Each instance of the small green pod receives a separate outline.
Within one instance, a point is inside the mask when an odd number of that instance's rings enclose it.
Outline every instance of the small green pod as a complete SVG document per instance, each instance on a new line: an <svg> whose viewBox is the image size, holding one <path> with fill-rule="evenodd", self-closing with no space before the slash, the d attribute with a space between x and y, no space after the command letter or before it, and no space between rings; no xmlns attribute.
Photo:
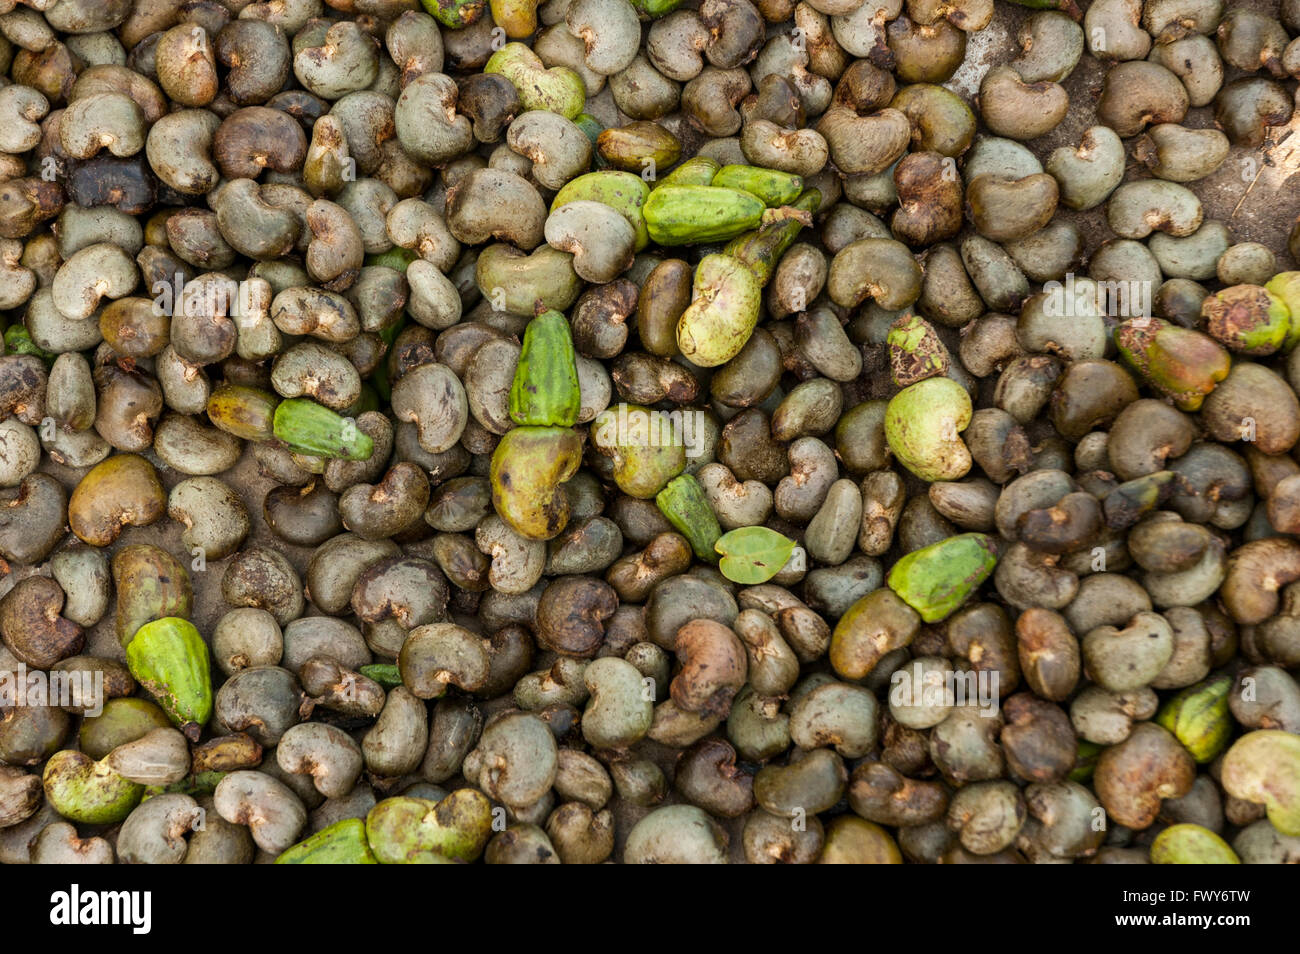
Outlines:
<svg viewBox="0 0 1300 954"><path fill-rule="evenodd" d="M713 546L721 535L721 529L716 516L705 495L703 488L693 475L681 474L669 482L655 497L659 509L673 526L688 539L697 558L710 562L716 562L718 558Z"/></svg>
<svg viewBox="0 0 1300 954"><path fill-rule="evenodd" d="M636 231L635 250L640 251L649 243L649 236L642 209L650 193L650 188L640 176L627 172L609 169L584 174L569 181L556 193L549 209L552 213L567 203L580 200L598 201L613 208L624 216Z"/></svg>
<svg viewBox="0 0 1300 954"><path fill-rule="evenodd" d="M733 238L760 225L766 207L762 199L743 190L705 185L675 185L660 187L652 191L643 208L643 212L650 238L658 244L671 246L721 241Z"/></svg>
<svg viewBox="0 0 1300 954"><path fill-rule="evenodd" d="M357 428L354 420L347 418L309 399L294 398L282 401L275 410L273 422L274 436L297 453L326 458L360 461L368 460L373 452L373 443L370 437Z"/></svg>
<svg viewBox="0 0 1300 954"><path fill-rule="evenodd" d="M520 354L509 395L509 416L518 425L570 427L576 423L581 402L575 352L568 320L556 310L547 310L532 319L526 327Z"/></svg>
<svg viewBox="0 0 1300 954"><path fill-rule="evenodd" d="M366 835L365 821L358 818L347 818L330 825L286 850L277 857L275 864L379 864L369 845Z"/></svg>
<svg viewBox="0 0 1300 954"><path fill-rule="evenodd" d="M1176 736L1197 762L1203 764L1213 761L1226 747L1233 731L1234 721L1228 707L1228 696L1233 681L1232 677L1226 675L1210 679L1184 689L1163 705L1157 714L1155 721Z"/></svg>
<svg viewBox="0 0 1300 954"><path fill-rule="evenodd" d="M895 565L888 575L887 583L891 590L918 613L925 622L936 622L946 618L970 598L993 571L998 558L994 541L989 535L981 533L966 533L950 537L905 555Z"/></svg>
<svg viewBox="0 0 1300 954"><path fill-rule="evenodd" d="M678 348L683 356L699 367L713 367L724 364L741 351L756 327L761 310L762 286L756 273L737 258L723 254L709 254L701 260L694 273L692 302L679 318L676 332Z"/></svg>
<svg viewBox="0 0 1300 954"><path fill-rule="evenodd" d="M723 166L712 179L710 185L741 190L760 197L769 207L786 205L798 198L803 188L803 181L801 176L757 166L734 164Z"/></svg>
<svg viewBox="0 0 1300 954"><path fill-rule="evenodd" d="M168 617L142 625L126 648L128 667L133 677L152 694L172 721L193 739L197 739L199 730L209 721L213 707L209 655L207 645L193 624L182 618Z"/></svg>
<svg viewBox="0 0 1300 954"><path fill-rule="evenodd" d="M761 286L766 286L780 260L807 224L801 216L786 216L736 238L725 247L724 253L733 256L749 267L755 274ZM815 189L808 189L789 206L793 210L806 213L810 218L821 206L821 193Z"/></svg>
<svg viewBox="0 0 1300 954"><path fill-rule="evenodd" d="M532 540L546 540L557 536L568 523L570 506L567 495L561 485L575 474L582 461L582 439L574 430L558 427L525 426L513 428L502 436L491 457L489 477L493 504L499 516L519 534Z"/></svg>
<svg viewBox="0 0 1300 954"><path fill-rule="evenodd" d="M664 176L658 179L654 187L656 191L664 187L693 185L708 186L721 167L717 161L707 156L695 156L681 163Z"/></svg>
<svg viewBox="0 0 1300 954"><path fill-rule="evenodd" d="M94 761L81 752L63 750L55 753L47 762L41 776L46 800L64 818L86 824L112 824L123 821L140 802L144 793L144 786L125 779L112 770L105 761Z"/></svg>

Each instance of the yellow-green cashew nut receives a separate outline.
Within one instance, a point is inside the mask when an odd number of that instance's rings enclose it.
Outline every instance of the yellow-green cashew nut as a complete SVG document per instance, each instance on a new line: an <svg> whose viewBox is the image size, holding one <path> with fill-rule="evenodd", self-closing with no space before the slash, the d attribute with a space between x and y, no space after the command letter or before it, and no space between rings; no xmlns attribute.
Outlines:
<svg viewBox="0 0 1300 954"><path fill-rule="evenodd" d="M694 276L692 301L680 318L677 327L677 343L682 355L700 367L715 367L725 363L738 354L752 335L760 314L762 287L755 273L731 255L709 254L700 261Z"/></svg>
<svg viewBox="0 0 1300 954"><path fill-rule="evenodd" d="M642 499L653 498L673 478L685 470L686 456L682 430L674 426L672 416L634 404L618 404L604 410L592 421L591 440L596 450L611 460L615 484L626 494Z"/></svg>
<svg viewBox="0 0 1300 954"><path fill-rule="evenodd" d="M960 384L947 377L931 377L910 385L892 398L886 408L885 431L889 447L897 459L915 475L926 481L953 481L965 476L971 468L973 458L960 435L972 419L971 397Z"/></svg>
<svg viewBox="0 0 1300 954"><path fill-rule="evenodd" d="M567 496L561 485L575 474L581 463L583 442L580 436L568 428L556 427L522 426L508 431L501 439L493 453L490 466L490 483L493 504L500 517L519 534L532 540L545 540L557 536L568 523L570 509Z"/></svg>
<svg viewBox="0 0 1300 954"><path fill-rule="evenodd" d="M1152 843L1149 854L1153 864L1241 864L1240 859L1228 844L1211 830L1195 824L1184 823L1172 825L1160 832Z"/></svg>
<svg viewBox="0 0 1300 954"><path fill-rule="evenodd" d="M69 750L55 752L46 764L42 778L46 799L59 814L70 820L87 824L111 824L124 820L141 800L145 786L124 779L110 768L105 761L94 761L82 753Z"/></svg>
<svg viewBox="0 0 1300 954"><path fill-rule="evenodd" d="M1269 822L1283 835L1300 837L1300 736L1281 730L1257 730L1239 738L1224 756L1221 771L1222 786L1227 793L1238 798L1265 806Z"/></svg>
<svg viewBox="0 0 1300 954"><path fill-rule="evenodd" d="M488 798L476 789L463 788L454 791L436 803L427 799L399 796L382 800L367 814L365 825L367 841L380 864L424 864L474 861L480 856L491 834L492 824L492 806Z"/></svg>

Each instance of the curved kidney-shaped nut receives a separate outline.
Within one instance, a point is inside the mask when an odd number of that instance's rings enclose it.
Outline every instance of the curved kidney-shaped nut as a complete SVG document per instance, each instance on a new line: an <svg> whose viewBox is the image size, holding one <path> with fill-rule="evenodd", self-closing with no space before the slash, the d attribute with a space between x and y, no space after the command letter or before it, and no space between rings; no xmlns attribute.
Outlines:
<svg viewBox="0 0 1300 954"><path fill-rule="evenodd" d="M105 147L114 156L124 157L135 155L145 146L146 137L145 118L139 106L126 95L119 93L98 93L73 101L63 113L58 124L60 140L64 150L70 157L88 160Z"/></svg>
<svg viewBox="0 0 1300 954"><path fill-rule="evenodd" d="M586 65L593 71L604 76L614 75L630 65L639 49L641 36L641 26L635 9L632 4L615 0L574 0L567 5L565 20L570 33L584 41Z"/></svg>
<svg viewBox="0 0 1300 954"><path fill-rule="evenodd" d="M311 277L331 291L343 291L354 283L364 261L365 249L360 230L350 214L341 206L324 199L317 199L307 210L306 221L312 237L304 260Z"/></svg>
<svg viewBox="0 0 1300 954"><path fill-rule="evenodd" d="M360 332L360 320L352 304L340 294L308 286L297 286L284 289L276 294L270 305L270 313L276 327L287 335L310 335L332 342L348 342Z"/></svg>
<svg viewBox="0 0 1300 954"><path fill-rule="evenodd" d="M363 765L361 748L347 733L335 726L322 723L302 723L290 728L282 737L276 749L276 756L279 767L288 773L308 775L319 792L328 798L342 797L351 791L360 775Z"/></svg>
<svg viewBox="0 0 1300 954"><path fill-rule="evenodd" d="M533 177L545 188L556 190L589 168L592 157L592 145L586 134L572 121L549 111L535 110L524 113L514 120L507 131L507 143L511 150L531 160Z"/></svg>
<svg viewBox="0 0 1300 954"><path fill-rule="evenodd" d="M453 236L465 244L479 244L495 239L507 242L525 251L535 248L543 241L547 213L546 206L536 188L520 176L503 169L476 169L457 181L447 194L447 224Z"/></svg>
<svg viewBox="0 0 1300 954"><path fill-rule="evenodd" d="M229 773L219 782L213 796L215 808L222 818L234 824L247 826L255 843L264 851L278 855L293 844L307 822L306 810L298 796L285 784L265 773L245 770Z"/></svg>
<svg viewBox="0 0 1300 954"><path fill-rule="evenodd" d="M449 228L446 221L433 206L417 198L409 198L396 203L387 213L385 224L389 239L397 246L416 252L422 260L436 267L438 271L445 273L453 268L460 256L461 246Z"/></svg>
<svg viewBox="0 0 1300 954"><path fill-rule="evenodd" d="M339 99L348 93L366 89L374 82L379 70L379 54L377 42L354 21L343 20L335 23L328 30L321 45L298 49L293 62L294 73L304 87L316 95L329 100Z"/></svg>
<svg viewBox="0 0 1300 954"><path fill-rule="evenodd" d="M490 659L483 639L460 626L450 623L432 623L414 628L406 638L398 658L398 664L403 683L418 699L440 698L451 684L469 693L482 687L490 676Z"/></svg>
<svg viewBox="0 0 1300 954"><path fill-rule="evenodd" d="M15 154L26 152L36 147L41 141L42 133L39 121L45 117L49 110L49 103L45 96L35 89L15 83L0 89L0 152Z"/></svg>
<svg viewBox="0 0 1300 954"><path fill-rule="evenodd" d="M1233 619L1243 625L1257 625L1277 614L1280 588L1300 579L1300 543L1288 538L1277 537L1249 542L1232 552L1228 559L1227 575L1220 589L1220 598Z"/></svg>
<svg viewBox="0 0 1300 954"><path fill-rule="evenodd" d="M1135 727L1126 740L1105 750L1099 758L1094 778L1095 790L1108 815L1118 823L1133 829L1146 829L1157 819L1163 800L1182 797L1189 791L1196 777L1196 767L1192 757L1171 733L1152 722L1144 722Z"/></svg>
<svg viewBox="0 0 1300 954"><path fill-rule="evenodd" d="M456 111L458 91L455 81L443 73L422 74L405 87L394 108L394 123L397 137L403 148L414 158L432 165L440 165L469 151L475 144L471 121Z"/></svg>
<svg viewBox="0 0 1300 954"><path fill-rule="evenodd" d="M434 454L446 452L459 441L468 421L468 400L461 381L450 368L438 363L430 363L414 368L399 379L392 392L392 407L397 420L412 422L417 425L419 445L428 452Z"/></svg>
<svg viewBox="0 0 1300 954"><path fill-rule="evenodd" d="M164 793L150 798L135 809L123 823L117 837L117 853L122 862L130 864L178 864L183 862L189 846L185 836L191 831L198 831L203 824L203 811L191 796L179 793Z"/></svg>
<svg viewBox="0 0 1300 954"><path fill-rule="evenodd" d="M573 254L573 267L576 274L585 281L602 284L612 281L631 265L635 254L636 232L621 213L604 203L588 200L576 200L559 207L547 218L544 235L548 243L553 247Z"/></svg>
<svg viewBox="0 0 1300 954"><path fill-rule="evenodd" d="M164 32L153 49L158 80L164 92L175 102L185 107L204 107L214 99L220 86L215 60L215 53L204 27L191 23L181 23Z"/></svg>
<svg viewBox="0 0 1300 954"><path fill-rule="evenodd" d="M123 777L136 783L153 786L166 786L180 781L188 774L190 767L190 753L188 739L178 730L171 727L158 727L136 740L117 746L106 757L107 765Z"/></svg>
<svg viewBox="0 0 1300 954"><path fill-rule="evenodd" d="M124 249L111 243L96 243L79 250L63 263L55 274L52 284L53 301L60 313L69 319L80 320L91 317L104 298L117 299L129 294L138 283L138 272L136 264Z"/></svg>
<svg viewBox="0 0 1300 954"><path fill-rule="evenodd" d="M700 712L710 715L724 715L729 711L732 699L744 683L747 672L747 656L741 641L730 628L713 620L694 619L677 631L676 652L681 669L670 685L671 699L680 707L690 712Z"/></svg>

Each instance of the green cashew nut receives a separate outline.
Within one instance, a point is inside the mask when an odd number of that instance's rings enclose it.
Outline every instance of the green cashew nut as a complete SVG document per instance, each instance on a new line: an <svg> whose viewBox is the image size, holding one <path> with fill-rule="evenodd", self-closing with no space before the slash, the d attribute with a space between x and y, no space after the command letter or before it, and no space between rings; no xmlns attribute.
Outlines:
<svg viewBox="0 0 1300 954"><path fill-rule="evenodd" d="M638 405L618 404L605 409L592 421L591 436L592 444L599 453L611 459L614 482L627 495L647 500L657 495L670 480L685 470L686 456L682 433L672 426L666 415Z"/></svg>
<svg viewBox="0 0 1300 954"><path fill-rule="evenodd" d="M1122 323L1115 331L1115 341L1120 354L1150 386L1171 398L1180 410L1189 411L1199 410L1205 398L1229 373L1232 364L1228 352L1210 337L1198 331L1181 327L1157 318L1135 318Z"/></svg>
<svg viewBox="0 0 1300 954"><path fill-rule="evenodd" d="M697 558L711 562L718 560L714 545L722 534L718 519L707 499L703 488L694 475L682 474L669 482L656 497L656 502L660 510L672 525L688 539Z"/></svg>
<svg viewBox="0 0 1300 954"><path fill-rule="evenodd" d="M275 864L379 864L370 846L366 834L365 822L357 818L350 818L336 822L289 848L277 857Z"/></svg>
<svg viewBox="0 0 1300 954"><path fill-rule="evenodd" d="M1300 837L1300 736L1281 730L1257 730L1240 737L1228 751L1222 762L1221 777L1224 790L1232 796L1265 806L1269 822L1283 835Z"/></svg>
<svg viewBox="0 0 1300 954"><path fill-rule="evenodd" d="M762 199L746 191L710 185L664 185L652 191L643 208L643 213L651 239L660 245L679 245L718 241L733 238L760 225L766 206Z"/></svg>
<svg viewBox="0 0 1300 954"><path fill-rule="evenodd" d="M1232 677L1226 675L1202 681L1181 691L1161 707L1155 721L1175 735L1198 763L1209 763L1223 751L1232 735L1234 724L1228 705L1228 695L1233 682Z"/></svg>
<svg viewBox="0 0 1300 954"><path fill-rule="evenodd" d="M208 646L193 624L178 617L166 617L142 625L126 647L128 667L133 677L153 695L161 707L192 741L197 740L200 729L209 721L213 706Z"/></svg>
<svg viewBox="0 0 1300 954"><path fill-rule="evenodd" d="M83 753L63 749L55 753L46 764L42 778L45 795L48 802L64 818L87 824L113 824L124 820L139 803L144 793L144 786L127 780L108 767L106 761L95 761Z"/></svg>
<svg viewBox="0 0 1300 954"><path fill-rule="evenodd" d="M887 583L891 590L918 613L925 622L936 622L949 616L972 596L994 569L998 556L993 538L984 533L965 533L944 539L903 556L888 574Z"/></svg>
<svg viewBox="0 0 1300 954"><path fill-rule="evenodd" d="M273 425L275 437L298 453L325 458L360 461L368 460L373 453L373 441L350 420L314 401L304 398L291 398L281 402L274 412Z"/></svg>
<svg viewBox="0 0 1300 954"><path fill-rule="evenodd" d="M539 56L523 43L511 42L492 54L483 69L485 73L501 74L515 86L524 110L548 110L572 119L581 113L586 100L586 88L580 75L568 67L558 66L547 69Z"/></svg>
<svg viewBox="0 0 1300 954"><path fill-rule="evenodd" d="M519 425L570 427L577 422L581 402L575 352L568 320L556 310L546 310L536 317L526 327L521 351L509 395L509 413L512 420Z"/></svg>

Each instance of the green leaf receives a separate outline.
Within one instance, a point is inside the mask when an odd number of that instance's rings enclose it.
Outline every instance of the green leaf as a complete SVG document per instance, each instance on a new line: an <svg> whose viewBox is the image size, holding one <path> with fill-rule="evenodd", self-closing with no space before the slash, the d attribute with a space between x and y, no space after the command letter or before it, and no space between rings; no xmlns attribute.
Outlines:
<svg viewBox="0 0 1300 954"><path fill-rule="evenodd" d="M716 541L715 548L722 557L719 568L723 575L733 582L748 585L761 584L771 579L785 566L794 550L796 542L776 532L762 526L741 527L725 534Z"/></svg>

